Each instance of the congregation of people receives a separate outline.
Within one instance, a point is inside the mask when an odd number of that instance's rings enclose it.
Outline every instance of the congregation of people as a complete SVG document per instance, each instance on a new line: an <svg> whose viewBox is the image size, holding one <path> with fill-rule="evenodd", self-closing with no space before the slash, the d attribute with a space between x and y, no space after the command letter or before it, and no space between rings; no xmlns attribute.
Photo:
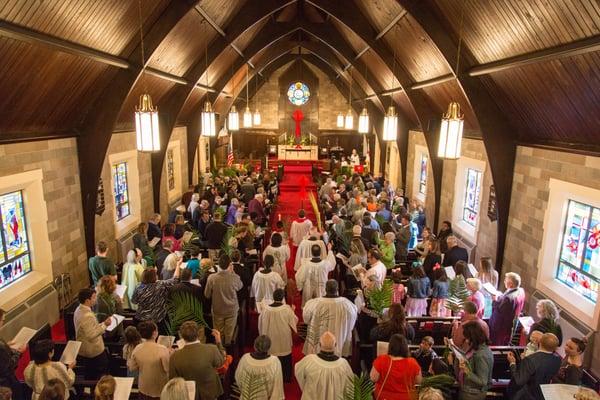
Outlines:
<svg viewBox="0 0 600 400"><path fill-rule="evenodd" d="M72 321L75 338L82 343L77 360L67 365L55 360L55 342L41 339L27 348L13 348L10 342L0 341L0 399L10 398L4 393L24 393L14 373L21 354L28 350L32 360L23 372L33 400L68 399L76 381L76 370L95 383L95 399L113 399L117 383L110 373L114 355L109 354L106 343L121 343L128 376L135 377L140 399L188 400L186 381L194 383L196 400L217 400L233 391L223 383L236 385L240 399L285 399L285 384L297 382L304 400L336 400L353 387L353 379L361 372L353 362L357 342L372 349L372 356L359 360L373 385L373 399L484 399L493 388L494 346L512 346L516 337L525 337L524 353L507 352L510 380L505 390L509 399L543 399L540 385L553 383L582 384L585 338L563 338L558 307L550 300L537 301L535 322L525 334L518 322L528 297L521 285L521 277L512 271L499 275L490 257L480 256L475 263L453 232L451 221L445 221L437 234L429 227L423 204L408 199L385 180L368 175L334 175L323 178L316 192L325 222L322 227L309 217L309 210L301 209L292 220L283 221L270 210L277 201L277 178L271 174L243 173L234 177L205 175L203 186L191 187L165 221L159 213L139 225L124 264L118 267L110 257L107 242L99 241L88 267L93 284L79 291ZM173 332L170 310L180 293L189 294L205 313L200 320L186 320ZM257 319L252 350L236 358L235 346L241 340L239 316L246 306ZM432 336L419 335L418 327L409 321L423 317L446 319L453 325L445 342L436 341ZM449 303L454 279L462 280L466 293L456 310ZM301 340L303 358L294 361L293 348ZM158 338L173 335L180 339L167 346ZM114 318L129 312L133 317L129 323ZM451 350L446 355L434 350L443 346ZM376 350L383 341L388 346L382 353ZM125 287L122 297L116 293L119 286Z"/></svg>

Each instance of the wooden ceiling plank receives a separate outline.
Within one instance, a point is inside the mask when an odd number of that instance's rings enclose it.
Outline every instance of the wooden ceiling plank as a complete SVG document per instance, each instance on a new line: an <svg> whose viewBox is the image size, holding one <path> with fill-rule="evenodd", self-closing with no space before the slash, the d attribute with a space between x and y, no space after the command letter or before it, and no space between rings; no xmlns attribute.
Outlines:
<svg viewBox="0 0 600 400"><path fill-rule="evenodd" d="M403 10L384 28L379 32L375 38L375 40L378 40L385 36L407 13L406 10Z"/></svg>

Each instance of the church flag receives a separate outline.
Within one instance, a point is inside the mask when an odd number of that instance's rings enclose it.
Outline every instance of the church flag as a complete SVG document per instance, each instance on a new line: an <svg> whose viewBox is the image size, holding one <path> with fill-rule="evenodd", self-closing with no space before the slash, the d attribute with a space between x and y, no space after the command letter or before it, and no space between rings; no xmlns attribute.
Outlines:
<svg viewBox="0 0 600 400"><path fill-rule="evenodd" d="M230 167L233 165L234 159L233 146L232 144L233 134L230 134L229 137L228 147L227 162L228 167Z"/></svg>

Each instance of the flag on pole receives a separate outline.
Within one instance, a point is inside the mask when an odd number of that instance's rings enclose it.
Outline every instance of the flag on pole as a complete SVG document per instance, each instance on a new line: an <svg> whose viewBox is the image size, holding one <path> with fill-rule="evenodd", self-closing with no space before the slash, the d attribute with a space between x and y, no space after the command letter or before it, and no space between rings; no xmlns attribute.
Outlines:
<svg viewBox="0 0 600 400"><path fill-rule="evenodd" d="M230 134L229 137L228 147L227 162L227 166L230 167L233 165L234 159L233 146L232 144L233 134Z"/></svg>

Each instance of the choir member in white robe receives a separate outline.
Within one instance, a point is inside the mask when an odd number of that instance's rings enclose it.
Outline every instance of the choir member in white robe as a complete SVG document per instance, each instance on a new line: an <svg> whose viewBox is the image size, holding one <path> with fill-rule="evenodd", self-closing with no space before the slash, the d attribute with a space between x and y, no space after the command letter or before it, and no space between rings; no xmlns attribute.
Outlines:
<svg viewBox="0 0 600 400"><path fill-rule="evenodd" d="M328 245L329 251L327 256L324 260L320 259L322 254L320 246L313 244L311 250L312 258L303 262L295 277L298 291L302 291L302 307L308 301L325 295L325 284L328 279L328 274L335 269L336 264L336 260L331 248L331 244Z"/></svg>
<svg viewBox="0 0 600 400"><path fill-rule="evenodd" d="M307 326L307 339L304 345L303 351L305 355L317 353L317 348L316 339L326 331L332 332L337 339L335 353L344 357L351 355L352 341L352 333L357 319L358 311L356 305L346 298L338 296L338 283L334 280L329 280L326 284L326 294L324 297L313 299L307 302L303 309L303 319Z"/></svg>
<svg viewBox="0 0 600 400"><path fill-rule="evenodd" d="M292 331L297 333L297 327L298 319L291 306L284 304L285 292L283 289L277 289L273 294L273 303L263 308L258 320L258 330L260 335L266 335L270 337L272 342L269 354L279 357L282 367L284 382L291 382L292 366L292 355L291 357L293 343L292 336Z"/></svg>
<svg viewBox="0 0 600 400"><path fill-rule="evenodd" d="M274 259L273 271L278 272L281 276L284 282L287 282L287 273L286 264L290 257L290 250L288 245L283 243L283 236L279 233L274 233L271 237L270 241L270 245L267 246L263 252L263 261L266 255L272 255Z"/></svg>
<svg viewBox="0 0 600 400"><path fill-rule="evenodd" d="M311 258L312 254L311 249L313 244L317 244L321 249L321 253L322 255L326 254L326 246L324 241L320 238L321 236L316 227L313 226L310 230L308 236L303 239L300 243L297 250L296 255L294 266L294 270L298 271L303 261Z"/></svg>
<svg viewBox="0 0 600 400"><path fill-rule="evenodd" d="M260 312L262 306L260 303L266 302L268 304L272 302L273 298L273 293L276 289L285 287L285 284L279 273L271 270L274 263L274 257L271 255L267 255L263 261L263 268L259 269L254 275L252 283L250 296L255 298L257 308Z"/></svg>
<svg viewBox="0 0 600 400"><path fill-rule="evenodd" d="M342 397L354 374L347 360L338 356L333 352L336 347L336 337L330 332L325 332L320 339L320 343L321 351L317 354L308 355L296 364L295 371L295 375L302 392L301 400L337 400Z"/></svg>
<svg viewBox="0 0 600 400"><path fill-rule="evenodd" d="M281 400L285 399L282 376L281 365L278 358L269 354L269 349L271 345L271 339L265 335L261 335L255 340L254 345L255 351L244 355L240 360L235 372L235 379L241 393L240 400ZM259 382L260 392L250 397L252 381Z"/></svg>
<svg viewBox="0 0 600 400"><path fill-rule="evenodd" d="M304 239L309 232L313 224L310 220L305 217L305 212L302 208L298 213L298 218L293 221L290 228L290 237L292 241L295 246L299 246L300 242Z"/></svg>

